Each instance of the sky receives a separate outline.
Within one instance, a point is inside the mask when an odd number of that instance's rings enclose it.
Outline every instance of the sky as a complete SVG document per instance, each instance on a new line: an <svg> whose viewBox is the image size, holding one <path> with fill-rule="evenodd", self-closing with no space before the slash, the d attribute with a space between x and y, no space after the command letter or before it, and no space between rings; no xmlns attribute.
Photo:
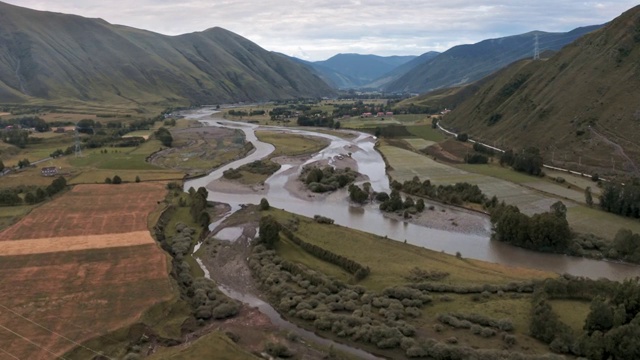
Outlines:
<svg viewBox="0 0 640 360"><path fill-rule="evenodd" d="M266 49L312 61L324 60L338 53L374 54L383 56L398 55L418 55L430 51L444 51L456 45L474 43L487 39L519 34L535 30L554 32L565 32L581 26L601 24L611 20L637 4L635 0L605 0L597 1L563 0L177 0L0 0L16 5L34 9L75 14L87 17L101 18L111 23L136 27L168 35L176 35L204 30L213 27L221 27L243 36Z"/></svg>

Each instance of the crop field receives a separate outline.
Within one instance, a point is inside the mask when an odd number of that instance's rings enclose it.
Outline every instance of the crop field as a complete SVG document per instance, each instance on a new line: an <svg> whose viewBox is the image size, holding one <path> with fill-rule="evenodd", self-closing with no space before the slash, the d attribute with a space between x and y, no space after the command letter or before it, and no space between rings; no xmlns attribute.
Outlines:
<svg viewBox="0 0 640 360"><path fill-rule="evenodd" d="M518 206L523 213L530 214L547 211L553 203L559 200L563 200L568 209L567 219L574 230L583 233L590 233L606 239L612 240L619 229L628 228L635 232L640 232L640 222L605 212L566 200L573 198L584 202L584 195L575 190L565 189L559 184L552 183L548 180L529 176L496 166L472 165L459 165L455 167L435 161L428 157L406 150L390 146L382 146L378 148L384 155L392 169L388 172L392 178L401 182L417 176L422 180L429 179L436 184L452 184L458 182L466 182L478 185L485 194L490 197L494 195L507 203ZM478 166L482 173L471 173L462 169L468 169L474 166ZM539 188L547 194L529 188ZM485 174L497 174L496 178Z"/></svg>
<svg viewBox="0 0 640 360"><path fill-rule="evenodd" d="M0 276L3 280L0 284L0 348L20 359L51 359L69 350L84 340L105 334L109 331L126 325L137 319L144 310L157 302L168 299L171 295L165 255L155 244L80 251L75 251L0 257Z"/></svg>
<svg viewBox="0 0 640 360"><path fill-rule="evenodd" d="M0 232L0 240L36 239L58 237L123 233L142 231L147 229L147 216L157 205L157 200L161 199L164 191L164 183L140 183L136 184L102 185L85 185L77 186L67 193L34 209L29 215L10 228Z"/></svg>
<svg viewBox="0 0 640 360"><path fill-rule="evenodd" d="M13 357L21 359L49 359L58 357L86 340L101 336L136 321L146 309L157 303L171 299L174 295L169 279L167 257L152 238L147 228L147 216L157 208L157 200L162 199L166 191L163 182L113 185L79 185L49 202L35 208L24 218L0 233L3 245L0 252L0 324L0 348Z"/></svg>
<svg viewBox="0 0 640 360"><path fill-rule="evenodd" d="M385 156L392 168L389 172L392 178L401 182L417 176L422 180L430 179L435 184L453 184L459 182L466 182L478 185L485 194L490 197L494 195L509 204L517 205L525 213L529 214L548 211L550 207L557 199L545 196L511 182L480 174L474 174L452 166L438 162L426 156L395 147L387 146L382 146L378 148Z"/></svg>

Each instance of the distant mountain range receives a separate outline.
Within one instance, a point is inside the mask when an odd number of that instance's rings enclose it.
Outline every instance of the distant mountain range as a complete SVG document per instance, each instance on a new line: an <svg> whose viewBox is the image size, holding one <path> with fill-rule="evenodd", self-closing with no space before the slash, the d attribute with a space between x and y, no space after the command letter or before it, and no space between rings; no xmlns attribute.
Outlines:
<svg viewBox="0 0 640 360"><path fill-rule="evenodd" d="M462 91L452 91L450 100L443 99L448 94L439 94L440 101L452 103L458 98L455 109L442 120L447 126L503 148L521 149L526 146L537 146L544 154L546 162L607 176L620 171L640 175L640 143L636 137L640 132L640 106L637 101L640 93L640 6L636 6L597 31L591 32L564 48L547 60L533 61L529 59L517 62Z"/></svg>
<svg viewBox="0 0 640 360"><path fill-rule="evenodd" d="M539 51L552 50L558 50L582 36L601 27L603 25L595 25L575 29L565 33L551 33L538 31L512 36L487 40L471 45L462 45L451 48L435 57L412 68L397 79L383 85L383 89L388 92L422 93L432 90L470 83L506 66L515 61L534 56L534 45L537 37Z"/></svg>
<svg viewBox="0 0 640 360"><path fill-rule="evenodd" d="M91 19L78 16L32 10L0 2L0 103L42 102L59 103L108 103L136 106L143 104L205 104L307 97L331 96L335 91L306 67L281 54L267 51L244 38L220 28L213 28L205 31L177 36L168 36L124 26L112 25L101 19Z"/></svg>
<svg viewBox="0 0 640 360"><path fill-rule="evenodd" d="M329 84L337 89L347 89L364 87L368 84L404 65L411 62L417 58L416 56L390 56L386 57L374 55L348 54L338 54L326 60L311 62L298 59L297 60L311 67Z"/></svg>

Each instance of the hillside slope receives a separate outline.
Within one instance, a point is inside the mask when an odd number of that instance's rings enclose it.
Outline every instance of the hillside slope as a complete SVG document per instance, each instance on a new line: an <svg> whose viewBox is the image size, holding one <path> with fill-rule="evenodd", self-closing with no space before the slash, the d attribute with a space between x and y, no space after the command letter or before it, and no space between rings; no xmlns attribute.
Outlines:
<svg viewBox="0 0 640 360"><path fill-rule="evenodd" d="M109 102L130 104L195 103L215 103L329 95L333 90L306 68L283 55L267 51L246 39L220 28L177 36L168 36L123 26L112 25L100 19L90 19L72 15L37 11L0 3L0 97L3 102Z"/></svg>
<svg viewBox="0 0 640 360"><path fill-rule="evenodd" d="M587 172L596 172L600 174L627 173L639 174L640 152L640 142L634 136L640 133L640 106L637 101L640 92L640 5L626 12L603 28L585 36L568 46L546 61L521 61L503 70L492 79L481 86L477 92L444 118L443 124L502 147L519 149L527 145L538 146L544 153L546 162Z"/></svg>
<svg viewBox="0 0 640 360"><path fill-rule="evenodd" d="M396 80L387 84L384 89L389 92L399 92L424 93L431 90L470 83L483 77L520 59L533 56L534 44L537 35L540 51L549 50L558 50L582 36L600 27L600 25L578 28L566 33L552 33L536 31L518 35L494 39L485 40L476 44L456 46L442 53L431 60L416 67Z"/></svg>

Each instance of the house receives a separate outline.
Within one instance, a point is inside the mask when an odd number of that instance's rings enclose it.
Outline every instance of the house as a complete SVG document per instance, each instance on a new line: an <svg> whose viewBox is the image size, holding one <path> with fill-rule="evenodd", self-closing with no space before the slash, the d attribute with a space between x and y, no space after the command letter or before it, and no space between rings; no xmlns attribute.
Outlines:
<svg viewBox="0 0 640 360"><path fill-rule="evenodd" d="M379 117L383 117L385 115L384 112L378 112L376 116Z"/></svg>
<svg viewBox="0 0 640 360"><path fill-rule="evenodd" d="M385 115L388 116L393 116L394 113L392 112L386 112Z"/></svg>
<svg viewBox="0 0 640 360"><path fill-rule="evenodd" d="M54 166L50 167L43 167L41 170L41 175L46 177L53 176L57 175L58 173L57 168Z"/></svg>
<svg viewBox="0 0 640 360"><path fill-rule="evenodd" d="M58 127L57 129L56 127L55 133L63 133L65 132L65 128L63 127Z"/></svg>
<svg viewBox="0 0 640 360"><path fill-rule="evenodd" d="M364 117L371 117L372 115L372 113L370 112L365 112L364 114L363 112L361 116Z"/></svg>

